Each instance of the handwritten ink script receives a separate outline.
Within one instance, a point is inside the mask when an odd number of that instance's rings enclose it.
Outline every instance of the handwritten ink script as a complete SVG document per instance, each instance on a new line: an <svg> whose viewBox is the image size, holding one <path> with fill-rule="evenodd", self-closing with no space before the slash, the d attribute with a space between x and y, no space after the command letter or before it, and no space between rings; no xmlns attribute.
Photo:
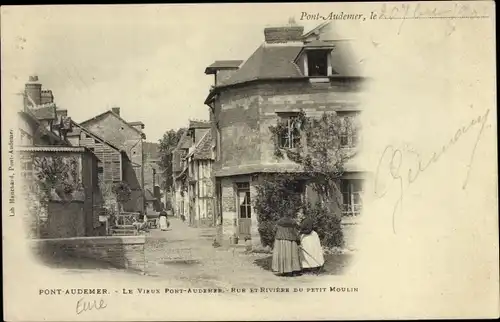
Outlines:
<svg viewBox="0 0 500 322"><path fill-rule="evenodd" d="M398 35L401 33L403 25L406 20L415 20L419 19L423 20L438 19L448 20L467 19L481 19L490 18L487 14L475 7L472 7L468 4L458 2L440 9L432 5L432 3L421 3L383 4L380 10L371 12L370 16L370 20L401 20L398 30Z"/></svg>
<svg viewBox="0 0 500 322"><path fill-rule="evenodd" d="M81 314L88 311L95 310L101 310L106 308L108 306L102 298L99 301L95 300L90 300L83 298L82 298L76 302L76 314Z"/></svg>
<svg viewBox="0 0 500 322"><path fill-rule="evenodd" d="M403 214L403 202L404 194L411 186L431 165L436 164L447 151L453 146L469 131L474 127L479 128L470 156L467 166L467 172L461 189L466 189L472 168L477 146L483 134L490 111L488 108L485 113L471 120L467 125L460 127L445 145L438 151L433 153L428 159L424 159L419 152L410 147L398 148L391 145L386 146L379 161L376 172L374 192L377 199L385 196L389 190L387 184L396 182L398 187L398 197L393 208L392 219L393 232L396 233L396 214Z"/></svg>

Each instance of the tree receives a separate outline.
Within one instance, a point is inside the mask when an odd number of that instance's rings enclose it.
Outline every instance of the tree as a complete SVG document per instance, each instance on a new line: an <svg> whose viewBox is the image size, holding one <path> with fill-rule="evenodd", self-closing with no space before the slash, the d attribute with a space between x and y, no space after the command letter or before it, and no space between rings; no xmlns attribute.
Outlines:
<svg viewBox="0 0 500 322"><path fill-rule="evenodd" d="M302 170L298 173L280 173L267 176L261 185L257 187L257 195L255 199L255 207L259 215L259 232L263 246L272 246L276 229L276 220L288 214L297 219L299 213L306 217L310 217L315 224L315 228L324 246L328 247L343 246L343 236L341 228L341 195L338 184L344 170L345 162L354 156L352 149L346 149L346 144L352 143L358 132L357 124L353 118L345 117L340 117L335 113L324 113L320 118L308 117L302 110L297 116L287 121L270 127L273 138L275 150L275 156L279 159L287 158L299 165ZM317 194L319 201L312 204L308 201L300 198L297 193L297 183L305 179Z"/></svg>
<svg viewBox="0 0 500 322"><path fill-rule="evenodd" d="M184 128L181 128L177 130L171 130L167 131L159 141L160 159L160 166L164 179L162 183L162 190L170 191L173 184L172 174L173 174L172 166L173 158L172 152L176 147L179 141L185 130Z"/></svg>
<svg viewBox="0 0 500 322"><path fill-rule="evenodd" d="M325 113L319 118L307 116L303 109L293 121L294 126L298 129L301 138L296 143L293 149L279 147L279 139L285 135L288 130L287 124L280 123L276 126L271 126L270 129L273 134L275 149L275 155L278 159L282 159L286 156L289 160L293 161L301 166L304 175L317 193L321 203L325 205L333 212L338 212L341 205L341 195L338 183L343 174L345 162L354 156L355 150L347 149L344 143L348 143L353 138L357 137L359 129L357 123L353 117L340 117L335 112Z"/></svg>

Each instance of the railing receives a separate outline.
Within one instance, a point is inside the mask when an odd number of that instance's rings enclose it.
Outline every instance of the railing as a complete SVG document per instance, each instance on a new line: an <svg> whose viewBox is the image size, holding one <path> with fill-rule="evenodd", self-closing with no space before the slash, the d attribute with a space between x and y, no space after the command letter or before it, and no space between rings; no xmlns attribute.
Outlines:
<svg viewBox="0 0 500 322"><path fill-rule="evenodd" d="M360 204L344 204L343 207L342 212L343 216L356 216L360 214L362 209L362 205Z"/></svg>
<svg viewBox="0 0 500 322"><path fill-rule="evenodd" d="M138 212L120 212L122 213L116 215L115 218L115 226L119 227L124 226L128 226L133 225L134 222L138 220L138 216L141 214Z"/></svg>

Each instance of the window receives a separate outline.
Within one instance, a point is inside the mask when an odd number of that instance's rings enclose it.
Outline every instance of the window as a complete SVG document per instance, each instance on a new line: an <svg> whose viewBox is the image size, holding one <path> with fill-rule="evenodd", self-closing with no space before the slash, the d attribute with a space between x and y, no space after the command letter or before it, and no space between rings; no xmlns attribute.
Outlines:
<svg viewBox="0 0 500 322"><path fill-rule="evenodd" d="M97 171L99 173L103 173L104 172L104 168L102 166L98 166Z"/></svg>
<svg viewBox="0 0 500 322"><path fill-rule="evenodd" d="M279 144L280 148L287 148L292 149L298 147L301 138L300 129L300 125L298 119L297 114L291 115L282 114L278 116L282 119L280 121L284 126L283 131L279 135Z"/></svg>
<svg viewBox="0 0 500 322"><path fill-rule="evenodd" d="M312 77L325 77L329 76L328 74L329 50L312 50L307 53L307 57L308 65L307 63L308 71L308 75Z"/></svg>
<svg viewBox="0 0 500 322"><path fill-rule="evenodd" d="M361 196L362 194L362 180L358 179L346 179L341 181L341 188L343 203L343 216L354 216L359 214L361 210L362 204Z"/></svg>
<svg viewBox="0 0 500 322"><path fill-rule="evenodd" d="M250 194L249 183L237 183L238 198L239 210L239 218L243 219L247 219L251 218L251 201Z"/></svg>
<svg viewBox="0 0 500 322"><path fill-rule="evenodd" d="M92 152L95 152L95 148L93 147L92 147L88 149Z"/></svg>
<svg viewBox="0 0 500 322"><path fill-rule="evenodd" d="M342 119L342 127L340 135L340 143L341 147L345 147L350 148L356 147L359 141L359 134L356 128L355 120L355 116L343 116Z"/></svg>

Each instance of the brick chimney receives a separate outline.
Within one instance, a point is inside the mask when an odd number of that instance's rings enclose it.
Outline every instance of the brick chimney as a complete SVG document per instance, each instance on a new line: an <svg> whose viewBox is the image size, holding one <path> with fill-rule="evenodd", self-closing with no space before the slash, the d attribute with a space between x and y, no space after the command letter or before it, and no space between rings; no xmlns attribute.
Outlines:
<svg viewBox="0 0 500 322"><path fill-rule="evenodd" d="M118 114L116 115L120 116L120 107L114 107L111 109L113 113Z"/></svg>
<svg viewBox="0 0 500 322"><path fill-rule="evenodd" d="M54 99L54 97L51 90L42 90L41 93L41 104L44 104L53 103Z"/></svg>
<svg viewBox="0 0 500 322"><path fill-rule="evenodd" d="M300 26L284 26L282 27L269 27L264 29L265 39L266 43L284 43L292 41L301 41L304 29L304 27Z"/></svg>
<svg viewBox="0 0 500 322"><path fill-rule="evenodd" d="M38 76L30 76L28 81L25 85L25 94L30 97L25 97L25 102L26 106L30 106L33 107L31 100L37 105L41 105L42 89L41 91L42 86L40 82L38 80Z"/></svg>

